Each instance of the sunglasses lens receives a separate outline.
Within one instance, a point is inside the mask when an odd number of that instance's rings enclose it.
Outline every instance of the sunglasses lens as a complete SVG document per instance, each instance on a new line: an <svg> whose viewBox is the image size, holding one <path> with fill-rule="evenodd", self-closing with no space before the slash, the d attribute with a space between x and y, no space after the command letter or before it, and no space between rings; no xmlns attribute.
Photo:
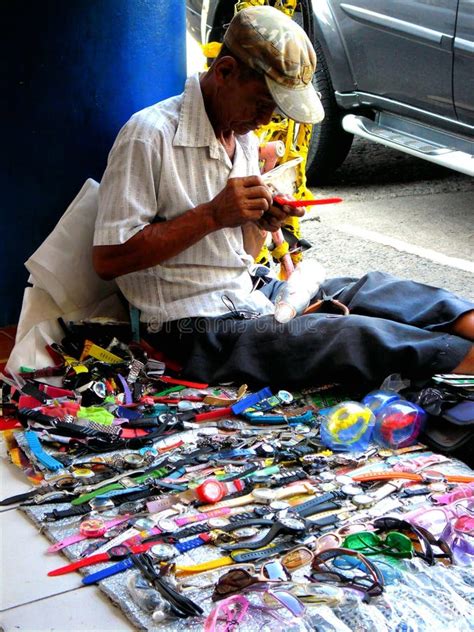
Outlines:
<svg viewBox="0 0 474 632"><path fill-rule="evenodd" d="M336 534L327 534L318 538L317 545L317 549L319 552L324 551L328 549L340 546L341 542L340 537Z"/></svg>
<svg viewBox="0 0 474 632"><path fill-rule="evenodd" d="M348 535L345 539L343 543L343 548L349 548L353 550L362 550L371 549L380 545L381 544L381 540L379 536L372 532L363 531L358 533Z"/></svg>
<svg viewBox="0 0 474 632"><path fill-rule="evenodd" d="M281 562L274 560L276 561L271 561L262 566L262 575L266 578L273 580L284 580L288 579L288 575L285 571L284 567L282 566Z"/></svg>
<svg viewBox="0 0 474 632"><path fill-rule="evenodd" d="M474 533L474 518L467 515L463 515L456 519L454 526L455 530L463 533L473 535Z"/></svg>
<svg viewBox="0 0 474 632"><path fill-rule="evenodd" d="M410 538L405 535L401 533L395 532L389 532L386 537L385 541L386 545L392 549L396 552L411 554L413 551L413 544Z"/></svg>
<svg viewBox="0 0 474 632"><path fill-rule="evenodd" d="M222 595L232 593L240 590L250 585L255 582L254 578L246 571L241 569L231 570L220 578L216 586L216 592Z"/></svg>
<svg viewBox="0 0 474 632"><path fill-rule="evenodd" d="M270 607L285 607L290 611L292 615L297 617L303 615L305 610L304 604L295 596L285 591L276 591L275 590L264 592L263 599L266 605Z"/></svg>
<svg viewBox="0 0 474 632"><path fill-rule="evenodd" d="M282 559L282 563L285 568L289 571L293 570L310 563L314 557L312 553L309 549L301 548L290 552L285 555Z"/></svg>

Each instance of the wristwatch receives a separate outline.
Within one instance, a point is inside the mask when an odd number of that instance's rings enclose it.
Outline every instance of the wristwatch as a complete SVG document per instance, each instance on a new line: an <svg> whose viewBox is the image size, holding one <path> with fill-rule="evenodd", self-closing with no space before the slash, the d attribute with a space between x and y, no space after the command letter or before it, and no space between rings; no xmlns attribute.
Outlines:
<svg viewBox="0 0 474 632"><path fill-rule="evenodd" d="M266 546L272 542L276 537L282 534L295 536L302 535L306 530L306 523L301 519L294 517L281 517L278 521L274 522L272 527L264 537L256 541L226 545L221 545L221 549L229 551L240 550L244 549L249 550L255 550Z"/></svg>
<svg viewBox="0 0 474 632"><path fill-rule="evenodd" d="M287 486L280 489L260 488L255 489L249 494L236 498L230 499L226 499L214 505L209 505L200 508L205 511L209 508L233 507L246 505L255 503L262 504L269 504L274 501L302 494L307 494L314 493L315 489L310 483L303 482L301 483Z"/></svg>

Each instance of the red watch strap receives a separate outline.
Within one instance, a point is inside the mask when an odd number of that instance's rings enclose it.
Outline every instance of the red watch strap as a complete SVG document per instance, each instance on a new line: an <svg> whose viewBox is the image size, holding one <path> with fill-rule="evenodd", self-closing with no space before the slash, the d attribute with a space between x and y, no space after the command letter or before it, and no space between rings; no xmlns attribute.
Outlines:
<svg viewBox="0 0 474 632"><path fill-rule="evenodd" d="M57 576L69 573L83 567L97 563L104 562L110 560L109 555L106 551L105 553L96 554L82 559L61 567L48 572L48 576Z"/></svg>

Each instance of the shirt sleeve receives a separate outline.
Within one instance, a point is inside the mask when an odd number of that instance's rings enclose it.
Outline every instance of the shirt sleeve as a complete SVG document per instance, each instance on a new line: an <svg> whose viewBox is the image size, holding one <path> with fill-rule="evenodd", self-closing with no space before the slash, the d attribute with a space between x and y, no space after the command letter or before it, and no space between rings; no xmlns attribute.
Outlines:
<svg viewBox="0 0 474 632"><path fill-rule="evenodd" d="M124 243L145 227L154 221L157 215L157 194L161 170L161 157L157 145L142 139L132 138L122 139L118 138L109 155L108 164L100 185L98 203L98 214L95 227L94 245L114 245Z"/></svg>

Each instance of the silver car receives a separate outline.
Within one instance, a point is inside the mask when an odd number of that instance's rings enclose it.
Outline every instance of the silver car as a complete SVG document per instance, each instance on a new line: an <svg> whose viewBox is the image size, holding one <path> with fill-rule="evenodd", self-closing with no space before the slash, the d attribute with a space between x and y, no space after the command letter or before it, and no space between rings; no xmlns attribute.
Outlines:
<svg viewBox="0 0 474 632"><path fill-rule="evenodd" d="M308 176L312 183L322 182L340 166L349 152L354 134L469 175L474 175L474 0L300 0L294 17L308 33L317 53L318 65L313 81L321 94L326 114L324 121L314 129L308 160ZM233 16L235 2L231 0L187 0L187 26L192 35L200 42L221 41L226 26Z"/></svg>

